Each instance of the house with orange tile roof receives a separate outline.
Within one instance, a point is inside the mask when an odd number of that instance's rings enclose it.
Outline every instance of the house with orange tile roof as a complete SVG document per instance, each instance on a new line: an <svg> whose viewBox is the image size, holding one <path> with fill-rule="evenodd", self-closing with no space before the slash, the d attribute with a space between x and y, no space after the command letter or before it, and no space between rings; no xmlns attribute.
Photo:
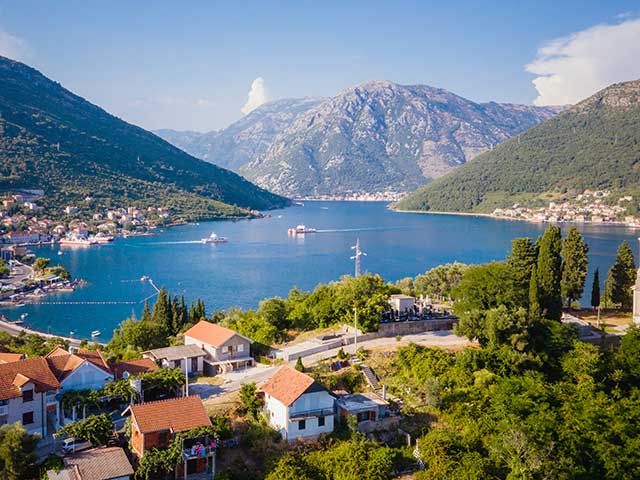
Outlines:
<svg viewBox="0 0 640 480"><path fill-rule="evenodd" d="M211 421L207 414L201 399L197 395L156 401L131 405L122 414L131 417L131 451L136 457L141 458L149 451L155 448L159 449L168 448L177 433L184 432L200 427L212 426ZM183 458L186 464L188 473L203 473L209 468L209 461L215 450L215 443L211 443L212 439L203 439L193 439L187 444L186 439L183 448Z"/></svg>
<svg viewBox="0 0 640 480"><path fill-rule="evenodd" d="M72 390L98 390L102 388L109 382L114 380L114 376L109 366L99 350L79 349L72 352L67 351L60 347L57 347L45 357L50 368L60 383L62 392Z"/></svg>
<svg viewBox="0 0 640 480"><path fill-rule="evenodd" d="M284 440L293 441L299 439L311 439L323 434L332 433L334 426L334 407L335 399L329 391L311 377L288 366L284 366L268 381L259 389L264 396L264 409L270 425L281 433Z"/></svg>
<svg viewBox="0 0 640 480"><path fill-rule="evenodd" d="M208 375L225 372L254 365L254 361L250 354L250 347L253 341L246 337L232 330L206 320L202 320L184 333L184 345L196 345L206 353L204 360L204 372Z"/></svg>
<svg viewBox="0 0 640 480"><path fill-rule="evenodd" d="M60 407L56 396L60 388L60 383L49 367L46 359L42 357L36 357L8 363L0 364L0 424L21 423L30 434L37 433L44 437L53 432L59 424Z"/></svg>

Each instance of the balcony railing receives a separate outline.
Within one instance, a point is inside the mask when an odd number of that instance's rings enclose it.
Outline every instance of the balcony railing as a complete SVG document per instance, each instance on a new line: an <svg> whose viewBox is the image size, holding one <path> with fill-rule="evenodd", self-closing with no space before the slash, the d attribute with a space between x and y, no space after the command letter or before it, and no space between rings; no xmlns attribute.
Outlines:
<svg viewBox="0 0 640 480"><path fill-rule="evenodd" d="M331 408L325 408L323 409L319 409L302 411L290 412L289 415L289 420L294 421L300 419L325 416L330 416L334 414L334 410Z"/></svg>
<svg viewBox="0 0 640 480"><path fill-rule="evenodd" d="M9 406L7 405L0 405L0 416L3 416L8 415L9 411Z"/></svg>

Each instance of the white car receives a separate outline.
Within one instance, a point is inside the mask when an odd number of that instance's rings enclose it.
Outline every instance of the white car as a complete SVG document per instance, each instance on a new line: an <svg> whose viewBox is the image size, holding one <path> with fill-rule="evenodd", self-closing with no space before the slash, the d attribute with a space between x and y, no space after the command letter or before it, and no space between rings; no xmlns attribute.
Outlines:
<svg viewBox="0 0 640 480"><path fill-rule="evenodd" d="M91 448L91 444L88 441L80 439L76 439L72 437L64 439L62 446L62 451L64 455L70 454Z"/></svg>

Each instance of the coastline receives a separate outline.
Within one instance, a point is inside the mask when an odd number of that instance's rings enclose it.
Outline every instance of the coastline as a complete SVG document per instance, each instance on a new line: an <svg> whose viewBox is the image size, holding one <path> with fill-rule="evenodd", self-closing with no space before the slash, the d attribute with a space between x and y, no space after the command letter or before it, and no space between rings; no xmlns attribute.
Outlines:
<svg viewBox="0 0 640 480"><path fill-rule="evenodd" d="M23 333L29 335L31 334L40 336L49 339L60 338L68 342L71 346L80 347L80 344L85 340L92 342L88 339L81 339L68 337L47 333L21 326L21 325L7 321L3 315L0 319L0 330L13 336L17 336ZM104 346L105 344L98 342L93 342Z"/></svg>

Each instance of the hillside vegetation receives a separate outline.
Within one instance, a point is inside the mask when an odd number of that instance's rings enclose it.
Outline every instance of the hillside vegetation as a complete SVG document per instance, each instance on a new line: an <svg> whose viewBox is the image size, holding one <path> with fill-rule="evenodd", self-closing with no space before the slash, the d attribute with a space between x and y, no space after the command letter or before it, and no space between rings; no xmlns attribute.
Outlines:
<svg viewBox="0 0 640 480"><path fill-rule="evenodd" d="M398 203L395 208L403 210L466 212L491 212L495 208L509 206L516 202L533 202L548 195L570 196L588 189L607 189L617 193L640 193L640 80L610 86L572 108L481 155L452 173L421 188Z"/></svg>
<svg viewBox="0 0 640 480"><path fill-rule="evenodd" d="M149 132L121 120L67 90L26 65L0 56L0 191L14 188L43 189L50 205L61 207L90 195L101 205L167 206L192 218L207 218L223 216L247 216L247 209L267 209L285 205L287 200L257 187L236 174L190 156Z"/></svg>

